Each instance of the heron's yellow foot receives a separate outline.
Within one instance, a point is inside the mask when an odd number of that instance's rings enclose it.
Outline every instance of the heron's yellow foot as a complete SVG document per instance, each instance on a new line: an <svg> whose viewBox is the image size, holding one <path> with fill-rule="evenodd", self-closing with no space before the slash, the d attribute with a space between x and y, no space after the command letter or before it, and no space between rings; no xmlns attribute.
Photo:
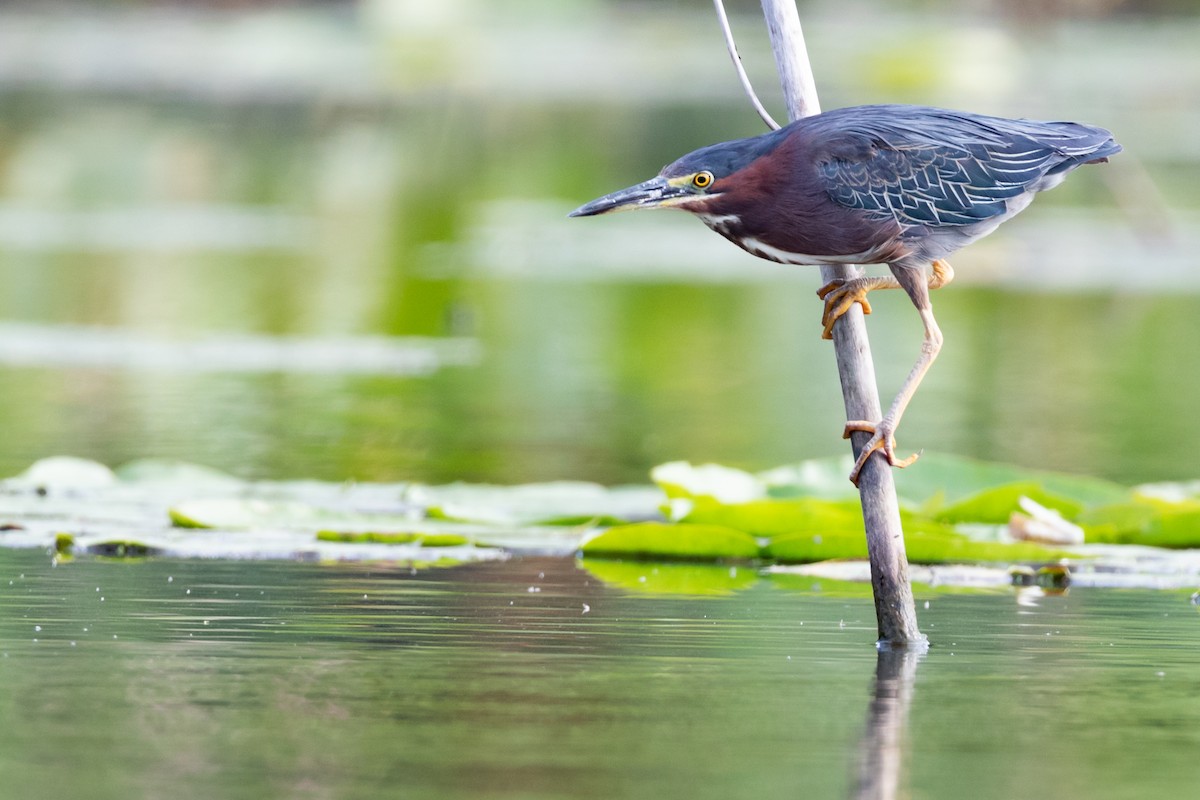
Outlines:
<svg viewBox="0 0 1200 800"><path fill-rule="evenodd" d="M834 279L820 288L817 292L818 297L826 301L822 317L823 330L822 339L832 339L833 324L855 303L860 303L864 314L871 314L871 307L866 298L867 292L876 287L874 280L848 279Z"/></svg>
<svg viewBox="0 0 1200 800"><path fill-rule="evenodd" d="M867 432L873 434L862 449L850 473L849 479L856 487L859 483L860 472L872 453L880 450L892 467L903 468L909 466L919 458L919 452L902 459L897 459L895 453L894 424L886 418L878 423L856 420L847 422L842 437L848 439L853 432Z"/></svg>

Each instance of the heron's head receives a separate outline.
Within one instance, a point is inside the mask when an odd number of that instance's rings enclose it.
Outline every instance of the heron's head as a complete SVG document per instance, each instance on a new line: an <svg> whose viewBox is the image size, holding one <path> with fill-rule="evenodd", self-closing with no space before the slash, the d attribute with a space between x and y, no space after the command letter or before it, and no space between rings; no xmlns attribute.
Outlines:
<svg viewBox="0 0 1200 800"><path fill-rule="evenodd" d="M694 151L668 165L654 178L600 197L572 211L570 217L590 216L626 210L671 207L702 214L712 211L713 205L720 197L726 207L732 199L746 195L743 200L750 201L743 178L747 177L750 168L771 157L786 134L787 128L764 135L717 144Z"/></svg>

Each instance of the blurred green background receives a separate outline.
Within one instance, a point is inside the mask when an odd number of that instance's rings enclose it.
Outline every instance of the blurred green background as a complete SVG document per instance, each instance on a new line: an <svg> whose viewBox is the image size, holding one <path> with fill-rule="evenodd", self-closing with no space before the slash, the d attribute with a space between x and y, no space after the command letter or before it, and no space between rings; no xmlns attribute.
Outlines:
<svg viewBox="0 0 1200 800"><path fill-rule="evenodd" d="M846 450L834 353L820 337L817 270L768 264L741 252L685 215L668 212L568 221L565 213L592 197L648 177L684 151L764 130L741 93L708 0L633 2L626 0L362 0L358 2L128 2L0 3L0 475L63 452L116 464L142 455L187 459L250 477L501 482L580 478L612 483L643 481L650 465L679 458L757 468ZM924 448L1134 481L1199 476L1200 334L1200 13L1195 2L833 0L799 3L824 107L908 101L1005 115L1081 120L1111 128L1128 151L1108 166L1083 170L991 237L957 256L957 282L933 298L948 343L900 428L900 450ZM883 397L891 397L917 354L922 327L904 296L879 297L869 322ZM756 1L727 3L746 65L767 105L782 119L770 50Z"/></svg>

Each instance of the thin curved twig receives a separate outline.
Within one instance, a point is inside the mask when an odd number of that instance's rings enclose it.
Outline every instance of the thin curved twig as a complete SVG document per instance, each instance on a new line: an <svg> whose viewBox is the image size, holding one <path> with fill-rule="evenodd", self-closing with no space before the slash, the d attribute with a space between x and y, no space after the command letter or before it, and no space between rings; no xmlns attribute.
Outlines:
<svg viewBox="0 0 1200 800"><path fill-rule="evenodd" d="M753 106L761 118L771 129L776 130L781 127L770 115L759 100L751 84L738 53L727 15L722 0L714 0L715 9L722 28L728 51L742 85Z"/></svg>

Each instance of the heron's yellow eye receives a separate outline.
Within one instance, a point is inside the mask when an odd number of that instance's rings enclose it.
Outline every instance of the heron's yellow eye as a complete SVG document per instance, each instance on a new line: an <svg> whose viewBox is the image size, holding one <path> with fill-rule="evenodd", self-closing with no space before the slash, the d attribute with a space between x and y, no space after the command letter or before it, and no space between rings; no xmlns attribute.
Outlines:
<svg viewBox="0 0 1200 800"><path fill-rule="evenodd" d="M696 173L692 180L694 187L701 189L705 189L712 185L714 178L713 173L706 171Z"/></svg>

